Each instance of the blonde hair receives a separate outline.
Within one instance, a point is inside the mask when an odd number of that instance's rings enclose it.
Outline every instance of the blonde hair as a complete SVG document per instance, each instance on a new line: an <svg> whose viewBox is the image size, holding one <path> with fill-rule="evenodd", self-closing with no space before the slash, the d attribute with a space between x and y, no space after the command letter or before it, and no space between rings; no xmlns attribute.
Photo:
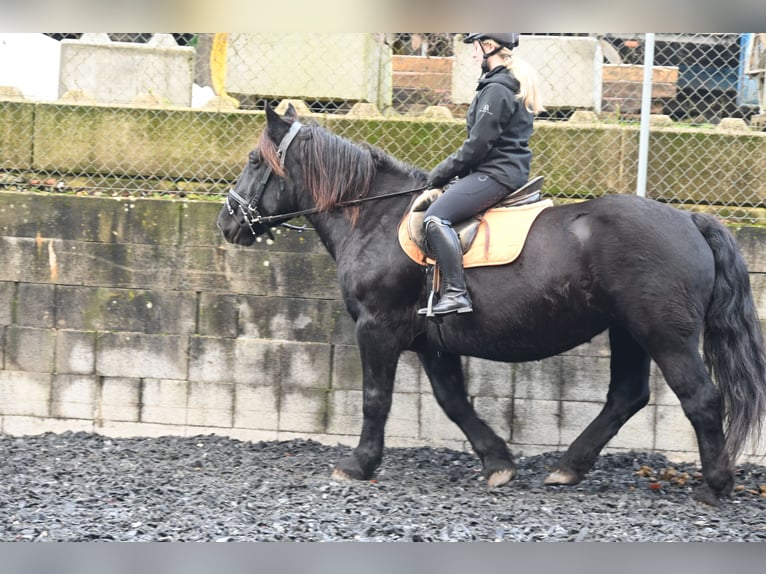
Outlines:
<svg viewBox="0 0 766 574"><path fill-rule="evenodd" d="M522 102L527 110L531 113L536 114L545 110L542 100L538 75L535 69L525 61L514 54L512 50L504 47L497 53L503 60L505 68L519 81L520 89L516 99ZM494 41L489 39L482 41L494 49L500 46Z"/></svg>

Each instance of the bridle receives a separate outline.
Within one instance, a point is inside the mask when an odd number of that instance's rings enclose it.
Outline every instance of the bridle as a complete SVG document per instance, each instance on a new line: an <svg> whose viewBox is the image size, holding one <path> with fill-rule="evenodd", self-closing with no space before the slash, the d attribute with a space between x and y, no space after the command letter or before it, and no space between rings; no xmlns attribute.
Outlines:
<svg viewBox="0 0 766 574"><path fill-rule="evenodd" d="M263 216L259 210L260 202L270 178L274 170L268 165L252 198L249 202L231 187L224 203L230 216L234 216L238 208L252 234L256 237L260 234L256 231L256 226L261 226L272 240L275 239L268 224L278 220L282 221L281 225L287 225L284 221L300 216L319 213L320 209L316 207L279 215ZM297 119L291 125L289 130L279 143L277 150L281 169L285 169L285 156L288 149L303 125ZM404 195L425 190L428 186L421 187L347 201L338 203L336 208L356 206L367 201L382 199ZM284 177L279 177L280 192L284 192ZM236 205L232 205L232 200Z"/></svg>
<svg viewBox="0 0 766 574"><path fill-rule="evenodd" d="M254 237L258 235L255 228L259 225L263 226L272 241L274 237L268 225L269 221L276 218L262 216L259 210L259 204L273 171L271 165L267 167L255 192L249 202L232 188L229 191L225 203L230 216L235 215L236 209L232 205L230 200L234 201L242 214L245 221ZM289 129L280 142L277 149L281 169L284 170L286 152L300 130L304 126L297 120L291 124ZM284 178L280 177L280 192L284 191Z"/></svg>

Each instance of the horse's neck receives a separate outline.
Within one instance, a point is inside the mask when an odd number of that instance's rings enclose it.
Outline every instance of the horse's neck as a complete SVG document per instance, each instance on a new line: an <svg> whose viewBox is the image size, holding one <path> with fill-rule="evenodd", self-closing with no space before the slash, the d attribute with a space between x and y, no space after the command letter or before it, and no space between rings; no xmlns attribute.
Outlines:
<svg viewBox="0 0 766 574"><path fill-rule="evenodd" d="M344 241L348 238L351 231L352 231L351 222L339 212L327 212L318 214L311 216L311 222L315 229L321 241L332 257L336 262Z"/></svg>
<svg viewBox="0 0 766 574"><path fill-rule="evenodd" d="M372 199L361 204L357 220L353 225L345 209L337 209L312 216L312 222L322 242L336 261L353 246L352 251L356 252L360 244L364 245L369 241L386 241L397 242L398 225L404 214L413 195L404 195L400 197L378 199ZM415 188L413 183L404 183L401 190ZM390 193L396 189L375 193L376 196Z"/></svg>

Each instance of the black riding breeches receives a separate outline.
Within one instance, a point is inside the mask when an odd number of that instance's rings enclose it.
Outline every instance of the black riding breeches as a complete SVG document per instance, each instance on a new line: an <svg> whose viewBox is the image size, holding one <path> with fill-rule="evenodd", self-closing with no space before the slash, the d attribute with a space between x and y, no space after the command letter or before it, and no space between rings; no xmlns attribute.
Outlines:
<svg viewBox="0 0 766 574"><path fill-rule="evenodd" d="M512 191L489 176L479 172L474 172L447 187L444 192L426 211L424 218L436 217L451 224L455 224L485 210L498 202Z"/></svg>

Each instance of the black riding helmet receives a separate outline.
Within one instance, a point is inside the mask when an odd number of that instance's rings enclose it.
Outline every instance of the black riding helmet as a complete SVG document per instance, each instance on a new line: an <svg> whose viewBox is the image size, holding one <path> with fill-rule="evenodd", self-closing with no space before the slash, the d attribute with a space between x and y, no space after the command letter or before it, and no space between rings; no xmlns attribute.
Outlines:
<svg viewBox="0 0 766 574"><path fill-rule="evenodd" d="M498 43L502 47L512 49L518 46L519 42L519 33L468 33L462 42L467 43L472 43L477 40L491 39Z"/></svg>
<svg viewBox="0 0 766 574"><path fill-rule="evenodd" d="M517 46L519 42L519 33L469 33L462 42L467 43L489 39L493 40L500 45L489 52L484 51L484 46L480 44L483 57L481 66L483 74L489 72L488 62L488 58L500 52L503 48L507 48L511 50Z"/></svg>

